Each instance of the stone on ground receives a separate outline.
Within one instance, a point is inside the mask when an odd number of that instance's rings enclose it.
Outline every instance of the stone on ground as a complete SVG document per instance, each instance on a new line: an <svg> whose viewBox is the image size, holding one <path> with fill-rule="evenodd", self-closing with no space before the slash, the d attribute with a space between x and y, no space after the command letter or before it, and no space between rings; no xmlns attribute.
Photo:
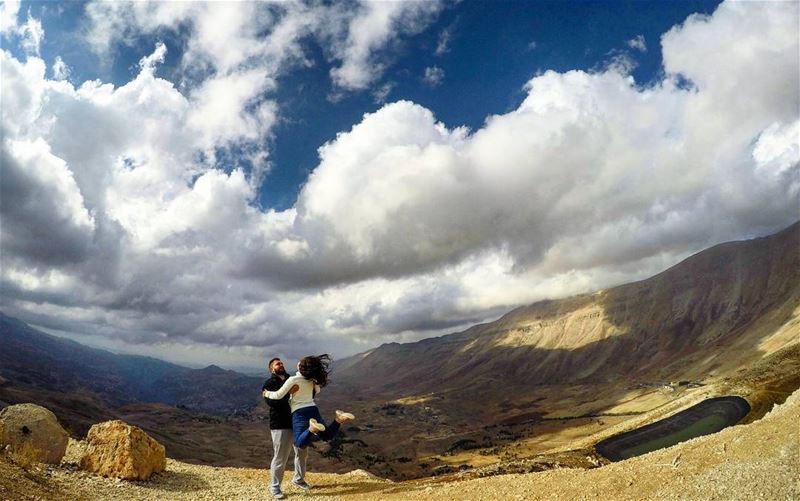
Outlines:
<svg viewBox="0 0 800 501"><path fill-rule="evenodd" d="M27 462L38 462L56 464L60 462L65 453L69 436L51 411L43 407L29 403L7 406L0 411L0 448L7 446L7 451L18 457L24 457Z"/></svg>
<svg viewBox="0 0 800 501"><path fill-rule="evenodd" d="M114 420L93 425L87 434L87 447L80 461L80 467L85 470L105 476L133 480L146 480L154 473L164 471L166 467L165 447L159 443L139 428L128 424L120 420Z"/></svg>

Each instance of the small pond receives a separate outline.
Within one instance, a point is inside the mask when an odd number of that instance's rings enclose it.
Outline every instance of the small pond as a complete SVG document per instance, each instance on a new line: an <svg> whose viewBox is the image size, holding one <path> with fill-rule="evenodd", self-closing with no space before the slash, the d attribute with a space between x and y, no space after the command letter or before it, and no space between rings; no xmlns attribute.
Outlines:
<svg viewBox="0 0 800 501"><path fill-rule="evenodd" d="M728 396L708 399L698 404L657 422L606 439L598 443L595 447L598 452L611 461L619 461L671 446L693 438L717 432L742 420L750 412L750 404L744 399L737 396Z"/></svg>

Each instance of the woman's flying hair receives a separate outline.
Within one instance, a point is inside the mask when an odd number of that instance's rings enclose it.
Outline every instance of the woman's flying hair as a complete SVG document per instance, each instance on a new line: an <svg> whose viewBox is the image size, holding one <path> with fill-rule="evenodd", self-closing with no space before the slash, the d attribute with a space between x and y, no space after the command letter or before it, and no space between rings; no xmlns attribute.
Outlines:
<svg viewBox="0 0 800 501"><path fill-rule="evenodd" d="M301 359L299 363L299 371L302 376L312 381L321 387L326 386L328 382L329 366L331 362L331 357L327 354L323 354L318 356L307 356Z"/></svg>

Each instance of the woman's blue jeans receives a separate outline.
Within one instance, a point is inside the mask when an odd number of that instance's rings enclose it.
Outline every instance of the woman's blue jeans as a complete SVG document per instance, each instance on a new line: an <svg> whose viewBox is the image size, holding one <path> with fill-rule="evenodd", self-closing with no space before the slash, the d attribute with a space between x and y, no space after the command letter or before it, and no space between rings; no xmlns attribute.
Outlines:
<svg viewBox="0 0 800 501"><path fill-rule="evenodd" d="M339 430L340 423L334 421L328 424L323 421L317 406L310 406L295 410L292 414L292 420L294 443L298 448L306 448L311 442L319 440L330 441ZM309 431L309 420L313 418L319 422L326 425L326 429L317 435Z"/></svg>

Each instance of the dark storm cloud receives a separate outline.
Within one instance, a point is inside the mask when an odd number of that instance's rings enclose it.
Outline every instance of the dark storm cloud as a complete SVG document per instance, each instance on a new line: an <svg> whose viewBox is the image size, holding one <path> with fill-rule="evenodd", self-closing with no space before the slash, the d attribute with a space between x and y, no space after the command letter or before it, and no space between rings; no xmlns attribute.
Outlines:
<svg viewBox="0 0 800 501"><path fill-rule="evenodd" d="M0 224L3 234L0 240L0 252L5 255L22 257L34 266L61 266L86 260L92 244L92 227L86 212L76 215L85 217L76 221L74 210L82 207L70 207L66 199L71 193L65 193L57 178L43 179L31 174L32 162L45 162L48 158L35 156L24 165L8 151L7 145L4 141L0 149L0 179Z"/></svg>

